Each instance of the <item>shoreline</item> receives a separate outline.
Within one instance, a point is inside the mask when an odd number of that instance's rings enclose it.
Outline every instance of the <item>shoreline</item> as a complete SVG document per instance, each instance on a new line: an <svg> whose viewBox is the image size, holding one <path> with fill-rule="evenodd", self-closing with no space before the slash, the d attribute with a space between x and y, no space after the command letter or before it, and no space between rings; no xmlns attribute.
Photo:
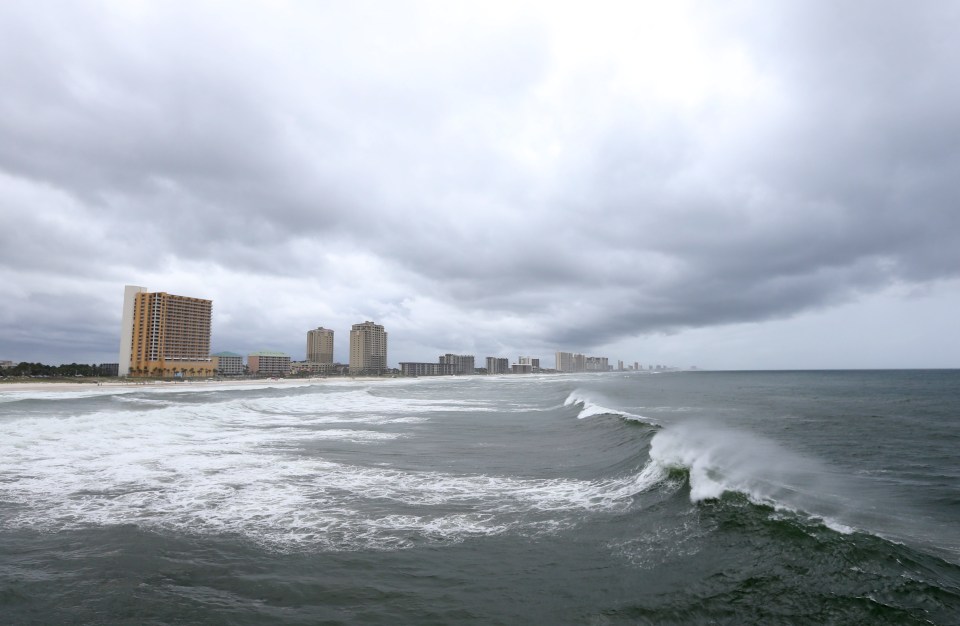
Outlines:
<svg viewBox="0 0 960 626"><path fill-rule="evenodd" d="M22 381L10 382L0 381L0 393L7 391L21 392L26 391L52 391L57 392L117 389L145 389L208 386L283 385L308 384L317 384L327 382L366 381L388 380L381 377L338 377L332 378L315 377L307 378L285 378L197 380L174 381L170 380L130 381L64 381L30 382Z"/></svg>

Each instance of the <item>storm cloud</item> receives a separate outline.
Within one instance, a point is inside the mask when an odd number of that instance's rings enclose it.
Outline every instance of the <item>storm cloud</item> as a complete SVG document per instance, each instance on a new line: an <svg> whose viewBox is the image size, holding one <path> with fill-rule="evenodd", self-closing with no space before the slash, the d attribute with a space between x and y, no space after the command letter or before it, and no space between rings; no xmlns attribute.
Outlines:
<svg viewBox="0 0 960 626"><path fill-rule="evenodd" d="M242 351L274 346L302 359L305 330L321 325L336 328L341 361L350 324L374 318L391 332L391 361L433 359L437 352L476 352L478 356L633 346L650 335L777 320L842 306L890 289L936 290L960 278L960 79L960 8L950 3L679 3L523 4L109 3L39 2L0 6L0 280L0 358L57 361L114 361L123 284L214 299L214 348Z"/></svg>

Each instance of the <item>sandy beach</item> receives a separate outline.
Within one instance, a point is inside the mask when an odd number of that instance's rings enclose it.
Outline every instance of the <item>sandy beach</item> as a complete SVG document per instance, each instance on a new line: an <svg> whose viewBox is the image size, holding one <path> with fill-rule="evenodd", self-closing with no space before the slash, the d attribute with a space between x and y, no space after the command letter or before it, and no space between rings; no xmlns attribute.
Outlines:
<svg viewBox="0 0 960 626"><path fill-rule="evenodd" d="M0 381L0 393L7 391L27 392L32 391L63 392L71 392L87 390L129 388L158 388L214 386L219 387L228 386L261 385L294 385L315 384L333 381L337 382L352 381L370 381L387 380L385 377L336 377L237 379L172 381L157 381L107 380L98 382L88 381L77 382L59 381L40 382L35 380L8 382L4 380Z"/></svg>

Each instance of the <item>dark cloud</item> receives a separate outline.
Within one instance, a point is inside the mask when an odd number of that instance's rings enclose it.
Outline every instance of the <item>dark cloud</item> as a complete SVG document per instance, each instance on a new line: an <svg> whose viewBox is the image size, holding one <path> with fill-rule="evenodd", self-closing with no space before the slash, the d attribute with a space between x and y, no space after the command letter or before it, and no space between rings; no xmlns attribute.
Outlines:
<svg viewBox="0 0 960 626"><path fill-rule="evenodd" d="M960 84L953 75L960 59L960 11L946 4L746 3L720 8L704 6L674 22L659 13L612 17L502 7L498 18L441 7L297 7L286 12L263 6L166 5L140 8L109 5L7 6L0 10L0 262L9 295L0 306L0 350L43 353L59 336L73 337L66 360L111 352L123 283L152 281L157 289L199 289L224 311L218 333L238 350L276 345L300 352L301 334L325 317L347 326L352 315L390 320L410 345L488 350L519 346L588 348L651 333L782 318L847 302L896 284L919 284L958 277ZM656 35L657 21L679 30L653 48L635 48ZM266 300L284 307L266 312L255 309Z"/></svg>

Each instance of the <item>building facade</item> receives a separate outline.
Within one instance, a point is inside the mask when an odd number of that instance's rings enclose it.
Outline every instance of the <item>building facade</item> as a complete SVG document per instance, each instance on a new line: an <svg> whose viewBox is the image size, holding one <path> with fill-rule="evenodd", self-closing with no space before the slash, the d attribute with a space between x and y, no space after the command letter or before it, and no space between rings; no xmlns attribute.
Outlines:
<svg viewBox="0 0 960 626"><path fill-rule="evenodd" d="M457 373L456 366L450 363L410 362L400 362L400 371L402 376L432 376L453 375Z"/></svg>
<svg viewBox="0 0 960 626"><path fill-rule="evenodd" d="M574 354L569 352L562 352L558 351L555 355L555 367L558 372L574 372Z"/></svg>
<svg viewBox="0 0 960 626"><path fill-rule="evenodd" d="M243 360L243 356L237 353L224 351L213 354L211 356L215 372L219 375L230 376L243 375L245 371Z"/></svg>
<svg viewBox="0 0 960 626"><path fill-rule="evenodd" d="M149 292L143 287L127 285L125 289L121 325L121 336L118 369L118 375L170 377L177 376L210 376L214 370L209 351L210 345L212 300L173 295L163 292Z"/></svg>
<svg viewBox="0 0 960 626"><path fill-rule="evenodd" d="M602 371L604 372L609 371L609 363L607 357L586 357L585 362L585 371Z"/></svg>
<svg viewBox="0 0 960 626"><path fill-rule="evenodd" d="M486 364L487 374L503 374L510 373L510 366L508 358L490 357L486 357Z"/></svg>
<svg viewBox="0 0 960 626"><path fill-rule="evenodd" d="M102 363L97 366L96 371L98 376L110 377L114 377L118 376L119 364L115 363Z"/></svg>
<svg viewBox="0 0 960 626"><path fill-rule="evenodd" d="M475 355L457 355L448 353L439 357L438 362L441 364L449 364L453 366L453 373L459 375L473 375L475 372Z"/></svg>
<svg viewBox="0 0 960 626"><path fill-rule="evenodd" d="M538 373L540 370L540 360L541 359L529 356L519 356L517 365L518 365L525 369L522 373Z"/></svg>
<svg viewBox="0 0 960 626"><path fill-rule="evenodd" d="M333 364L334 346L334 330L319 327L319 328L308 331L307 336L306 360L310 362L329 364Z"/></svg>
<svg viewBox="0 0 960 626"><path fill-rule="evenodd" d="M248 370L251 375L270 376L284 376L290 373L291 365L291 360L290 356L284 353L275 351L260 351L252 353L247 356Z"/></svg>
<svg viewBox="0 0 960 626"><path fill-rule="evenodd" d="M581 353L556 352L556 368L558 372L610 371L609 361L608 357L595 357L587 356ZM620 367L622 370L622 361Z"/></svg>
<svg viewBox="0 0 960 626"><path fill-rule="evenodd" d="M350 350L349 367L351 374L367 373L379 375L387 370L387 345L388 335L382 326L370 321L352 325L350 337Z"/></svg>
<svg viewBox="0 0 960 626"><path fill-rule="evenodd" d="M312 361L292 361L290 372L293 375L320 375L325 376L339 374L346 368L343 364L335 363L320 363Z"/></svg>

